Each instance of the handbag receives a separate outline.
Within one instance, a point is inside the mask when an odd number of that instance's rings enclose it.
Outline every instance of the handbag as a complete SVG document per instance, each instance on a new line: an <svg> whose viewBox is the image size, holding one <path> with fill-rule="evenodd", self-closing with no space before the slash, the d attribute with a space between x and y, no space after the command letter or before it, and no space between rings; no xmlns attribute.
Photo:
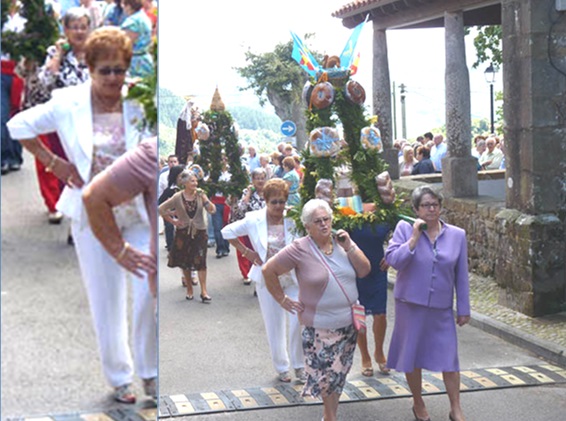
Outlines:
<svg viewBox="0 0 566 421"><path fill-rule="evenodd" d="M354 327L358 332L362 333L366 333L366 320L365 307L358 301L351 305L351 309L352 319ZM314 243L314 249L317 253L319 258L334 278L345 296L349 304L350 300L345 290L335 274L323 257L318 249ZM309 238L310 242L314 242L313 240Z"/></svg>

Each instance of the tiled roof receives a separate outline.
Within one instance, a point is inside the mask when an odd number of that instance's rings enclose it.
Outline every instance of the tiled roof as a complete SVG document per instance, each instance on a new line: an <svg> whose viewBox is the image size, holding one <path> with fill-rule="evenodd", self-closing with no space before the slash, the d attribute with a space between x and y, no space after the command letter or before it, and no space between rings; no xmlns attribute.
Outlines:
<svg viewBox="0 0 566 421"><path fill-rule="evenodd" d="M360 12L371 9L378 6L390 3L395 0L355 0L343 6L332 14L333 17L341 18L343 17L350 16L356 12Z"/></svg>

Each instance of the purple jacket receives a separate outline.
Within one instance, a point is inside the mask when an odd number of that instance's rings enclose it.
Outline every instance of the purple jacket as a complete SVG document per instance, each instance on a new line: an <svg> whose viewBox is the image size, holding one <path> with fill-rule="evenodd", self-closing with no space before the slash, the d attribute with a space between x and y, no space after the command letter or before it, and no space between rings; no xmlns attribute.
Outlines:
<svg viewBox="0 0 566 421"><path fill-rule="evenodd" d="M413 228L408 222L400 221L397 225L385 254L386 261L397 270L397 277L394 289L395 299L429 307L441 309L452 308L455 289L457 300L457 312L459 316L470 315L469 287L466 234L463 229L443 222L441 231L434 246L425 233L421 235L412 253L409 248L408 242L412 234Z"/></svg>

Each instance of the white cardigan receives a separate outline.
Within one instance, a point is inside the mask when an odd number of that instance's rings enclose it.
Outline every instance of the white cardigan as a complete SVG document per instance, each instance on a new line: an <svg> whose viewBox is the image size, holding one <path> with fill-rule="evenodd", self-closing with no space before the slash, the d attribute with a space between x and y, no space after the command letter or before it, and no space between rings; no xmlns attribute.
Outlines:
<svg viewBox="0 0 566 421"><path fill-rule="evenodd" d="M256 251L264 264L267 259L268 236L267 215L267 209L265 208L259 210L247 212L245 218L234 222L224 227L221 231L223 238L228 240L247 235L255 251ZM290 218L284 218L285 244L288 245L297 238L299 238L295 232L295 224ZM248 277L255 282L264 285L264 281L261 266L254 264L250 270ZM294 270L290 272L294 282L298 283Z"/></svg>
<svg viewBox="0 0 566 421"><path fill-rule="evenodd" d="M16 114L7 124L8 129L13 139L31 139L46 133L57 132L64 150L69 161L75 165L82 179L88 184L92 178L91 173L93 157L93 123L91 101L91 80L82 84L65 88L54 90L50 101ZM125 141L127 151L135 148L142 139L142 134L139 129L143 116L143 111L137 102L130 101L123 101L123 113L125 128ZM80 222L81 226L85 226L88 221L82 202L82 189L65 187L57 204L57 209L70 218L75 222ZM150 223L141 195L140 195L135 198L135 203L142 220L146 223Z"/></svg>

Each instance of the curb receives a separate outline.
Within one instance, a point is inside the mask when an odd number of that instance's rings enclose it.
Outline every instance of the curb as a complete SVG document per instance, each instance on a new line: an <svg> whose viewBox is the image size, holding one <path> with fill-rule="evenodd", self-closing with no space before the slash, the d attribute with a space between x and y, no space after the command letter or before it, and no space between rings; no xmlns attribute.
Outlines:
<svg viewBox="0 0 566 421"><path fill-rule="evenodd" d="M566 349L551 342L541 339L494 319L472 310L470 325L479 328L484 331L500 338L506 341L529 351L546 360L562 367L566 367Z"/></svg>
<svg viewBox="0 0 566 421"><path fill-rule="evenodd" d="M544 340L494 319L472 310L469 324L514 345L527 350L548 361L562 367L566 367L566 348L560 346L549 341ZM395 282L388 277L388 289L393 290Z"/></svg>

